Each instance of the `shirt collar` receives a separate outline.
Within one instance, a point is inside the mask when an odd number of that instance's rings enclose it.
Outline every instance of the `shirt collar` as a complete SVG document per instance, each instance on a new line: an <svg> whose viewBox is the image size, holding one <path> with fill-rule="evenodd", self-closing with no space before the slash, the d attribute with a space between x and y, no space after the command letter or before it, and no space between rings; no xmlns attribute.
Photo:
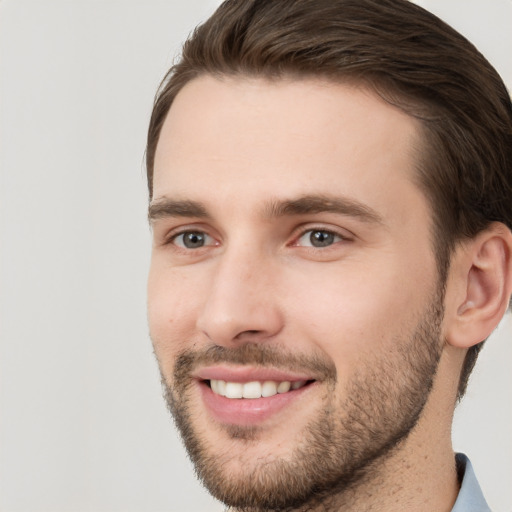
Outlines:
<svg viewBox="0 0 512 512"><path fill-rule="evenodd" d="M456 454L457 470L461 480L461 487L455 504L451 512L492 512L484 497L475 475L472 465L466 455L462 454Z"/></svg>

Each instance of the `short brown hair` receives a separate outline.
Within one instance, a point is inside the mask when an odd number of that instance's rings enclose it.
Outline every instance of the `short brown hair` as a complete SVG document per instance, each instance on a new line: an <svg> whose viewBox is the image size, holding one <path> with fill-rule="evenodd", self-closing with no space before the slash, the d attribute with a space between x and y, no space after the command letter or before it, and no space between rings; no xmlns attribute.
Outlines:
<svg viewBox="0 0 512 512"><path fill-rule="evenodd" d="M154 157L162 125L177 93L191 80L203 74L218 76L246 75L275 79L282 77L319 77L341 82L348 81L370 87L385 100L420 120L423 132L423 147L418 159L415 179L431 203L433 215L433 242L441 283L445 285L451 254L457 242L474 236L495 220L512 228L512 106L508 92L497 72L469 41L434 15L406 0L226 0L206 22L198 27L184 45L181 58L170 70L163 81L156 98L149 128L146 156L149 195L152 196ZM459 397L463 397L471 371L483 341L468 351L459 382Z"/></svg>

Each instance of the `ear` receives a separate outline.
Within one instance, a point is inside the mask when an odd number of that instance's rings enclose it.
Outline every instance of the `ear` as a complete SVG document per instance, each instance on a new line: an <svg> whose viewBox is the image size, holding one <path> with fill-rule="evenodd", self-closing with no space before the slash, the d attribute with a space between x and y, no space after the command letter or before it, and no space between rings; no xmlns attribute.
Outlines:
<svg viewBox="0 0 512 512"><path fill-rule="evenodd" d="M446 340L450 345L460 348L468 348L486 339L494 330L507 310L512 292L512 233L505 225L495 222L473 239L464 242L457 248L452 258L446 292L445 331Z"/></svg>

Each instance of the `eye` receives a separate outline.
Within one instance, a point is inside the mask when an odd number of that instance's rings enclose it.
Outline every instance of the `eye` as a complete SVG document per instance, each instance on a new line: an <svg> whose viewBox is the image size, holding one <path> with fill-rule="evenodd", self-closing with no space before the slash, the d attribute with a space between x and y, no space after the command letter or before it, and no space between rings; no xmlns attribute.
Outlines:
<svg viewBox="0 0 512 512"><path fill-rule="evenodd" d="M298 240L297 245L308 247L321 248L330 246L344 239L343 237L331 231L320 229L312 229L304 232Z"/></svg>
<svg viewBox="0 0 512 512"><path fill-rule="evenodd" d="M176 245L181 248L188 249L198 249L207 246L214 245L215 243L213 238L205 233L200 231L188 231L180 233L172 238L172 242Z"/></svg>

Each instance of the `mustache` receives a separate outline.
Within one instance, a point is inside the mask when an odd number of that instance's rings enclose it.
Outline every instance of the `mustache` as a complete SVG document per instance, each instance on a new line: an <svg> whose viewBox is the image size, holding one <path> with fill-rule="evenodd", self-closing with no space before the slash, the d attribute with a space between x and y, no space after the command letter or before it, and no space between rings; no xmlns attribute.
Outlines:
<svg viewBox="0 0 512 512"><path fill-rule="evenodd" d="M219 364L219 363L252 366L269 367L311 374L316 380L331 381L335 382L337 378L336 368L333 361L327 358L316 355L295 354L276 345L252 343L248 343L235 347L229 347L214 345L195 350L189 349L183 351L177 356L174 367L174 374L175 382L184 382L197 367Z"/></svg>

